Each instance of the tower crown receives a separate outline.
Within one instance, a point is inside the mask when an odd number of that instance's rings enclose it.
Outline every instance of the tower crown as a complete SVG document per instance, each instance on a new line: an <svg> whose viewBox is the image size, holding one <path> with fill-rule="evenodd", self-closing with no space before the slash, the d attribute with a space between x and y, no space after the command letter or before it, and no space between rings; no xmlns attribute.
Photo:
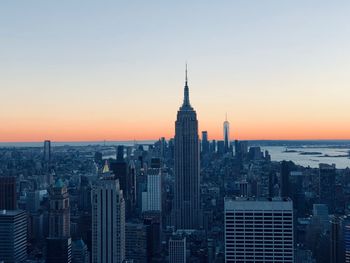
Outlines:
<svg viewBox="0 0 350 263"><path fill-rule="evenodd" d="M181 109L182 110L192 110L192 108L190 104L189 95L188 79L187 74L187 63L186 65L185 74L185 78L184 95L183 103Z"/></svg>

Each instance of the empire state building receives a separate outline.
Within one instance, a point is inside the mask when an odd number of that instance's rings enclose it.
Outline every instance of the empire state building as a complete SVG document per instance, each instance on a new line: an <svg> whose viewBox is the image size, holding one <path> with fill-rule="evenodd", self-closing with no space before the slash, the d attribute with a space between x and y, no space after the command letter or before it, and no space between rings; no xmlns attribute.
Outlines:
<svg viewBox="0 0 350 263"><path fill-rule="evenodd" d="M200 184L200 157L198 131L198 124L196 112L190 104L189 97L189 91L187 77L187 66L186 69L186 75L184 91L184 98L183 103L177 113L177 119L175 123L175 191L173 212L174 212L175 225L177 229L198 229L200 225L200 196L199 192Z"/></svg>

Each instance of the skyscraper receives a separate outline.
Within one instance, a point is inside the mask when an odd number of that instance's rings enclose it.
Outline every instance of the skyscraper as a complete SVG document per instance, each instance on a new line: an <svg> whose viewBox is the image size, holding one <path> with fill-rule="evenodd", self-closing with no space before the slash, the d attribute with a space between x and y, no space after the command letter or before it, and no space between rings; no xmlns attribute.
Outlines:
<svg viewBox="0 0 350 263"><path fill-rule="evenodd" d="M51 263L71 263L71 249L70 226L70 212L69 197L67 187L59 177L55 183L50 190L50 198L49 221L49 236L46 240L46 262Z"/></svg>
<svg viewBox="0 0 350 263"><path fill-rule="evenodd" d="M4 209L9 210L14 210L17 208L16 189L16 177L12 176L0 176L0 210Z"/></svg>
<svg viewBox="0 0 350 263"><path fill-rule="evenodd" d="M25 212L21 210L4 210L0 212L0 262L22 262L26 259L27 253L27 217Z"/></svg>
<svg viewBox="0 0 350 263"><path fill-rule="evenodd" d="M66 237L70 237L70 216L69 197L68 192L66 187L61 179L57 179L54 185L50 190L50 199L49 222L49 237L56 238Z"/></svg>
<svg viewBox="0 0 350 263"><path fill-rule="evenodd" d="M335 164L331 165L320 163L319 166L319 199L320 203L325 204L327 205L331 214L335 211L335 185L336 169Z"/></svg>
<svg viewBox="0 0 350 263"><path fill-rule="evenodd" d="M175 186L174 207L173 214L174 212L175 226L179 229L199 229L200 209L200 197L199 193L200 181L200 166L199 159L200 157L198 131L198 123L196 113L190 104L188 83L187 78L187 66L186 68L186 77L184 89L184 99L182 105L177 113L177 119L175 123Z"/></svg>
<svg viewBox="0 0 350 263"><path fill-rule="evenodd" d="M293 250L293 205L291 200L272 199L271 201L266 200L244 199L228 199L225 199L225 256L226 262L270 262L268 263L279 262L294 263Z"/></svg>
<svg viewBox="0 0 350 263"><path fill-rule="evenodd" d="M45 140L44 143L44 161L46 162L50 162L51 160L51 141L49 140Z"/></svg>
<svg viewBox="0 0 350 263"><path fill-rule="evenodd" d="M120 187L118 179L114 179L114 176L109 171L104 169L106 171L102 175L102 177L93 188L92 195L92 263L115 263L122 262L125 258L125 205L123 196L123 192Z"/></svg>
<svg viewBox="0 0 350 263"><path fill-rule="evenodd" d="M341 219L339 216L333 215L331 218L330 222L331 226L330 237L330 247L331 245L330 254L330 263L339 263L344 262L342 246L341 241Z"/></svg>
<svg viewBox="0 0 350 263"><path fill-rule="evenodd" d="M161 169L155 168L151 168L147 170L147 192L143 192L142 203L142 211L159 211L160 213L162 206L162 187Z"/></svg>
<svg viewBox="0 0 350 263"><path fill-rule="evenodd" d="M207 131L202 131L202 153L206 154L207 153L209 152L209 148L208 133Z"/></svg>
<svg viewBox="0 0 350 263"><path fill-rule="evenodd" d="M227 115L226 113L226 118L223 124L223 130L224 140L224 144L225 152L228 152L230 147L230 142L229 127L230 125L228 121L227 120Z"/></svg>
<svg viewBox="0 0 350 263"><path fill-rule="evenodd" d="M281 186L280 190L281 194L281 197L291 197L290 185L290 178L289 180L290 174L290 163L286 161L282 161L281 164L281 179L280 177L281 182Z"/></svg>

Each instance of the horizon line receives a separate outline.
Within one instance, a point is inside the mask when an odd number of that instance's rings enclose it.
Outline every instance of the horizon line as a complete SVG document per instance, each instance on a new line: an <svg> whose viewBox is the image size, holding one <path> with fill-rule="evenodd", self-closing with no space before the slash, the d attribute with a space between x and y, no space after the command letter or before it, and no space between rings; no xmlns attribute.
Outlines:
<svg viewBox="0 0 350 263"><path fill-rule="evenodd" d="M103 140L54 140L46 139L48 138L38 141L39 140L17 141L0 141L0 144L11 143L42 143L47 140L51 142L58 143L82 143L91 142L95 143L99 142L103 143L108 142L128 142L149 141L157 141L161 139L161 138L165 138L166 140L175 139L173 138L169 138L161 137L157 139L123 139L117 140L119 139ZM321 139L238 139L230 140L230 142L233 142L237 140L240 141L350 141L350 138L338 139L325 138ZM222 141L225 139L214 139L216 138L208 140L209 141Z"/></svg>

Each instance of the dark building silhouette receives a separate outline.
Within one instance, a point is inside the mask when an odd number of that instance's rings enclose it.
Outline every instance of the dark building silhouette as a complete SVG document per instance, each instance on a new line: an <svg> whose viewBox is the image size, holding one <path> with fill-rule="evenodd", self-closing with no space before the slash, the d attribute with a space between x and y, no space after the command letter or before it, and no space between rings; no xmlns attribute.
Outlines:
<svg viewBox="0 0 350 263"><path fill-rule="evenodd" d="M331 214L334 212L335 208L335 186L336 168L334 164L333 165L323 164L319 164L319 197L320 203L326 204L328 207Z"/></svg>
<svg viewBox="0 0 350 263"><path fill-rule="evenodd" d="M341 238L342 232L341 223L341 219L337 216L332 216L330 222L331 227L330 238L330 263L339 263L344 262L343 252L343 248L341 242L342 242Z"/></svg>
<svg viewBox="0 0 350 263"><path fill-rule="evenodd" d="M202 131L202 153L205 154L209 152L209 148L208 133L207 131Z"/></svg>
<svg viewBox="0 0 350 263"><path fill-rule="evenodd" d="M223 141L217 141L217 153L220 154L224 154L225 152L225 142Z"/></svg>
<svg viewBox="0 0 350 263"><path fill-rule="evenodd" d="M177 119L175 123L175 182L174 211L175 224L178 229L198 229L200 225L200 197L199 193L200 181L199 143L198 132L198 123L196 113L190 104L189 95L189 91L187 79L187 68L186 71L186 78L184 90L184 101L177 114Z"/></svg>
<svg viewBox="0 0 350 263"><path fill-rule="evenodd" d="M17 209L16 188L16 177L10 176L0 176L0 210L6 209L7 210L13 210Z"/></svg>
<svg viewBox="0 0 350 263"><path fill-rule="evenodd" d="M52 238L50 237L46 239L46 254L47 252L46 261L48 263L70 263L71 261L71 239L69 238L61 237L63 238L56 237L58 238Z"/></svg>
<svg viewBox="0 0 350 263"><path fill-rule="evenodd" d="M280 193L281 193L281 197L290 197L291 192L290 185L290 163L286 161L282 161L281 164L281 171L280 176L281 176L280 180L281 184Z"/></svg>
<svg viewBox="0 0 350 263"><path fill-rule="evenodd" d="M44 143L44 161L49 163L51 160L51 141L49 140L45 140Z"/></svg>

